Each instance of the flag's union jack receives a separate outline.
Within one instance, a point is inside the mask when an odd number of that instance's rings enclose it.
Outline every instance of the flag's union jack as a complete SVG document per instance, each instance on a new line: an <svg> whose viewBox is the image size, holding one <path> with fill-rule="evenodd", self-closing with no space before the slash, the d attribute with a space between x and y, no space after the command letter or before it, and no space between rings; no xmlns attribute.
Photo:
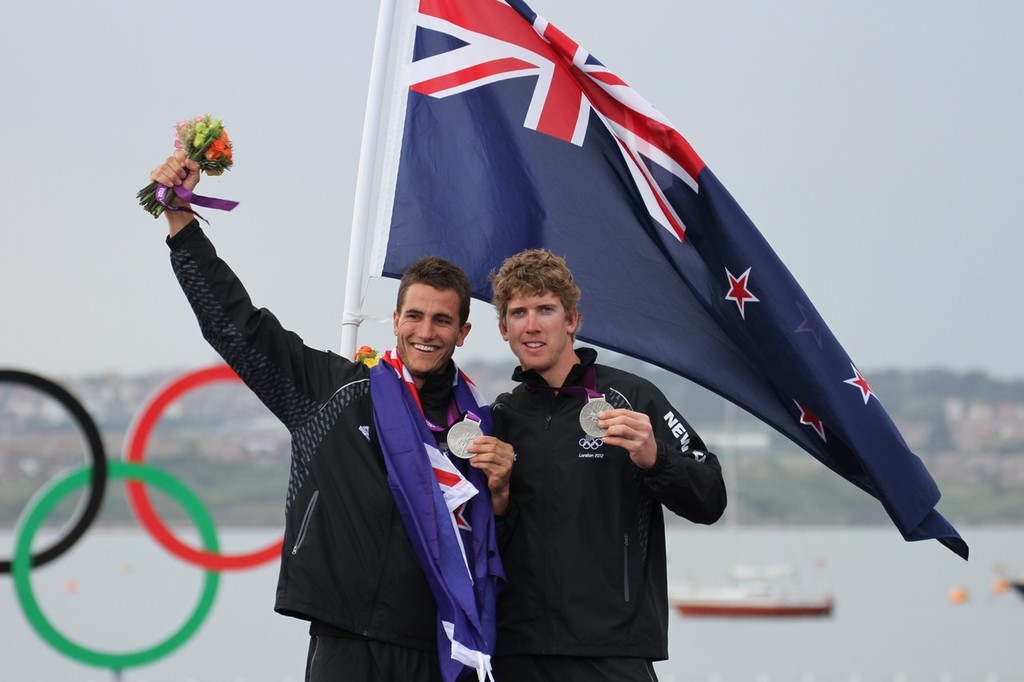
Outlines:
<svg viewBox="0 0 1024 682"><path fill-rule="evenodd" d="M652 217L682 240L685 228L644 162L648 158L697 190L697 177L704 164L688 143L659 112L615 74L565 34L521 3L477 2L470 0L421 0L417 22L420 28L442 32L461 40L464 46L412 62L410 89L434 97L446 97L506 79L536 77L533 93L523 123L525 127L577 145L583 145L592 112L597 113L614 133ZM532 24L523 22L520 12L532 14Z"/></svg>

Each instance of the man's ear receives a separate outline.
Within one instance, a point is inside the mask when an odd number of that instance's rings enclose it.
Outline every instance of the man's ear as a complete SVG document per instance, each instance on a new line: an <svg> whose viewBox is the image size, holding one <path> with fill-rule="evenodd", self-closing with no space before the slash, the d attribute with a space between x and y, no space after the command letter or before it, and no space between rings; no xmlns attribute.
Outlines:
<svg viewBox="0 0 1024 682"><path fill-rule="evenodd" d="M567 330L573 338L579 327L579 320L580 318L578 309L575 309L567 315Z"/></svg>
<svg viewBox="0 0 1024 682"><path fill-rule="evenodd" d="M472 327L471 323L466 322L460 330L456 340L456 347L460 347L462 346Z"/></svg>

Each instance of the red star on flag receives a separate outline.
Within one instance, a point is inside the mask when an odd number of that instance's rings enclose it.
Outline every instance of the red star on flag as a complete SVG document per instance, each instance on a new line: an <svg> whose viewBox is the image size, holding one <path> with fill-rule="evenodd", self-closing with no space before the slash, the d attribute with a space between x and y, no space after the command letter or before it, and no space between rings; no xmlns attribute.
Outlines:
<svg viewBox="0 0 1024 682"><path fill-rule="evenodd" d="M851 367L856 375L843 382L857 387L861 392L865 404L867 404L870 398L874 395L868 383L855 366L851 364Z"/></svg>
<svg viewBox="0 0 1024 682"><path fill-rule="evenodd" d="M726 300L734 301L737 305L742 318L745 319L745 304L748 302L758 302L759 300L747 289L749 276L751 269L750 267L738 278L734 277L727 268L726 271L730 288L729 292L725 297Z"/></svg>
<svg viewBox="0 0 1024 682"><path fill-rule="evenodd" d="M820 419L798 402L794 400L794 402L800 411L800 423L803 425L811 426L823 441L827 442L823 425Z"/></svg>
<svg viewBox="0 0 1024 682"><path fill-rule="evenodd" d="M465 511L465 504L460 505L454 510L453 515L456 521L457 527L463 530L472 531L472 527L468 522L464 515Z"/></svg>

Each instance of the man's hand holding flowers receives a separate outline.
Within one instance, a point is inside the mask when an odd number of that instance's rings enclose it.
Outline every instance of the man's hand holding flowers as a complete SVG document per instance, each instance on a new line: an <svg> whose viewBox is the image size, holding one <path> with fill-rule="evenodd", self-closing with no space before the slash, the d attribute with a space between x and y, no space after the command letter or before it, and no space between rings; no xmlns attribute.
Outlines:
<svg viewBox="0 0 1024 682"><path fill-rule="evenodd" d="M199 163L187 157L181 149L176 149L172 155L163 163L155 168L150 174L150 178L153 182L170 188L181 186L185 189L191 191L198 185L201 177ZM170 235L173 236L192 220L192 214L188 211L167 211L166 213L170 227ZM168 192L171 206L186 208L190 208L188 203L181 199L172 192Z"/></svg>
<svg viewBox="0 0 1024 682"><path fill-rule="evenodd" d="M233 147L221 120L205 114L177 123L174 129L174 139L175 155L169 159L164 170L179 181L173 184L156 179L157 169L151 176L152 182L137 193L137 198L144 209L156 218L167 209L201 217L191 209L191 204L229 211L236 206L237 202L194 195L190 192L198 181L200 171L216 176L231 168L233 164ZM185 177L180 175L180 171L187 171L187 175L196 179L183 185ZM171 164L171 159L175 159L175 164Z"/></svg>

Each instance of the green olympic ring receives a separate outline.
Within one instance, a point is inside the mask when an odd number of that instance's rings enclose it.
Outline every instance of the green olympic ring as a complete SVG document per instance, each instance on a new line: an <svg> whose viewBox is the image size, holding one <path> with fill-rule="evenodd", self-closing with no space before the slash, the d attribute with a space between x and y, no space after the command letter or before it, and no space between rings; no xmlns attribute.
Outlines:
<svg viewBox="0 0 1024 682"><path fill-rule="evenodd" d="M49 488L41 490L35 507L29 510L17 536L12 571L18 599L31 625L46 642L69 657L90 665L116 670L143 665L165 656L185 643L198 629L212 607L219 583L220 573L207 570L203 589L195 609L184 625L165 640L149 648L127 653L107 653L87 648L73 642L55 629L44 615L33 593L29 576L31 567L31 545L38 528L62 498L72 491L90 482L92 466L83 466L58 479ZM199 499L179 479L164 471L141 464L131 464L119 461L109 461L108 477L143 481L155 486L178 501L189 515L199 531L205 551L214 552L219 550L214 521Z"/></svg>

